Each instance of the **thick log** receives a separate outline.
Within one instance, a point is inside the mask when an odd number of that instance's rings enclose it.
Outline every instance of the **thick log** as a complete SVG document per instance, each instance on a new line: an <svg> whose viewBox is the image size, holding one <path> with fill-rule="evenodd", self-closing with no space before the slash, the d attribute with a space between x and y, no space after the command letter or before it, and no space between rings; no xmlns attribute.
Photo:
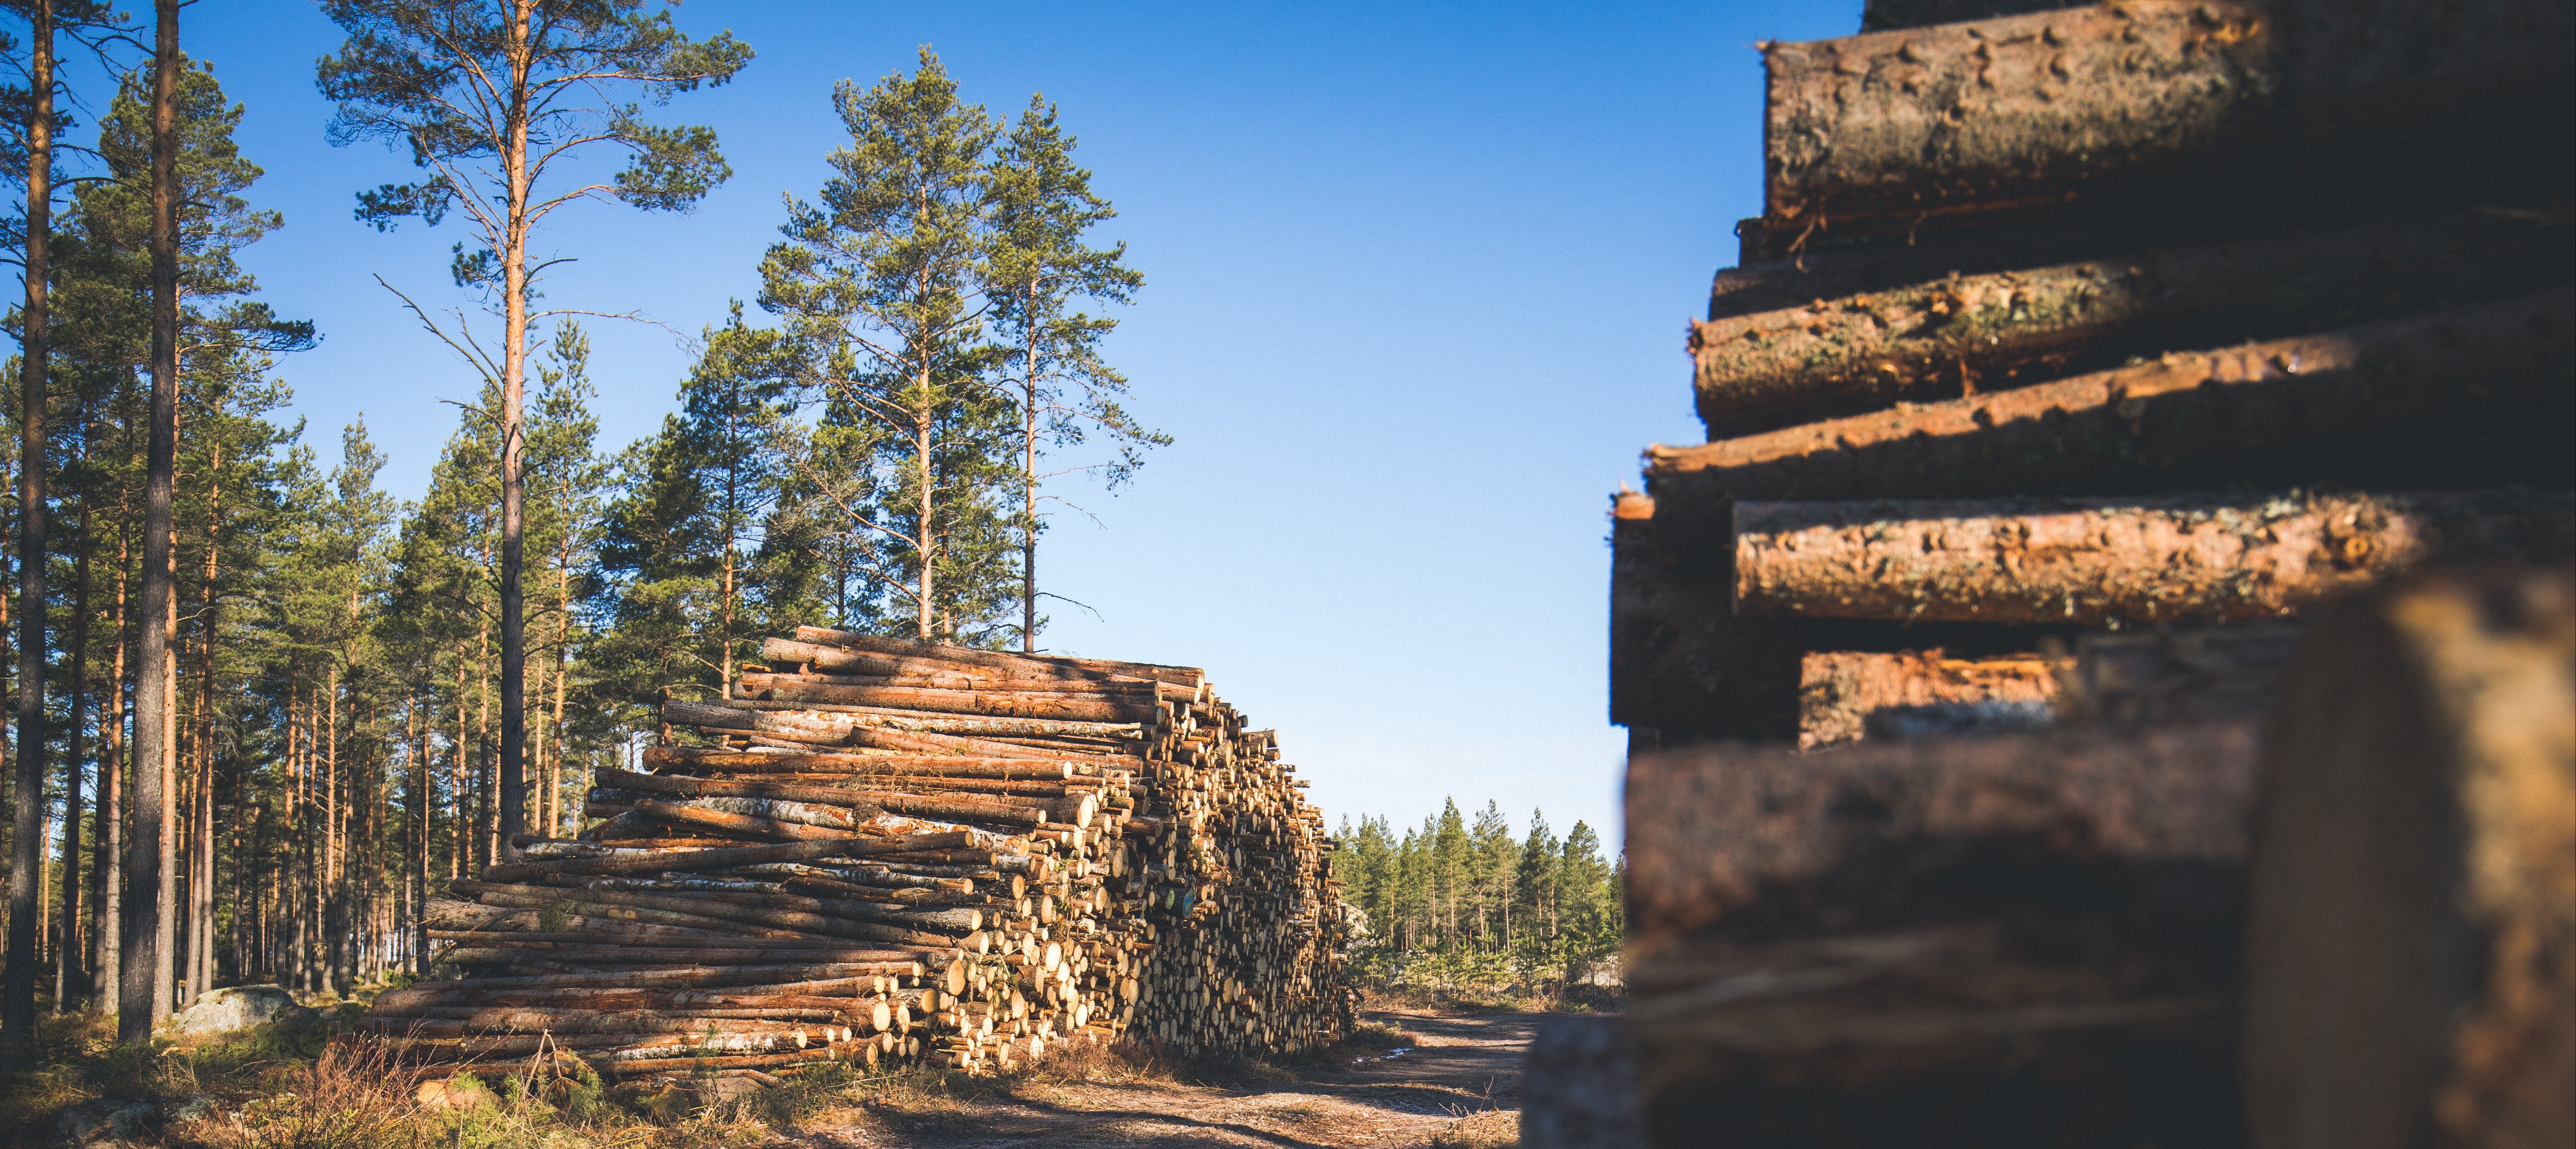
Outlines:
<svg viewBox="0 0 2576 1149"><path fill-rule="evenodd" d="M1728 520L1657 513L1658 500L1628 492L1615 500L1612 518L1610 721L1630 729L1632 751L1684 743L1702 735L1794 740L1801 730L1801 658L1809 644L1776 619L1736 618L1731 611L1709 609L1709 603L1731 599L1733 542Z"/></svg>
<svg viewBox="0 0 2576 1149"><path fill-rule="evenodd" d="M2258 758L2256 725L2235 723L2145 732L2057 731L1980 738L1866 743L1803 754L1791 748L1718 747L1631 756L1627 787L1628 1009L1642 1112L1656 1145L1708 1145L1717 1130L1756 1144L2038 1145L2238 1144L2231 1002L2239 957L2237 909Z"/></svg>
<svg viewBox="0 0 2576 1149"><path fill-rule="evenodd" d="M2463 173L2406 173L2402 160L2438 156L2491 172L2522 172L2541 152L2564 156L2564 104L2576 22L2551 0L2481 0L2429 14L2417 6L2285 0L2273 5L2139 0L1767 48L1766 228L1784 238L1820 228L1906 233L1925 224L2154 190L2223 200L2256 185L2277 196L2290 178L2300 190L2352 193L2300 161L2341 160L2333 175L2386 171L2437 187L2462 183Z"/></svg>
<svg viewBox="0 0 2576 1149"><path fill-rule="evenodd" d="M768 799L862 810L879 810L915 816L964 821L989 821L1033 826L1052 819L1049 808L881 791L776 785L765 783L645 775L610 769L597 772L601 786L693 796L728 796ZM856 824L849 818L828 823L848 828Z"/></svg>
<svg viewBox="0 0 2576 1149"><path fill-rule="evenodd" d="M2576 1144L2576 578L2563 568L2431 572L2344 605L2319 620L2280 689L2250 876L2244 1072L2255 1144L2266 1149L2367 1149L2419 1145L2535 1146Z"/></svg>
<svg viewBox="0 0 2576 1149"><path fill-rule="evenodd" d="M1880 224L1899 231L1928 217L2055 206L2096 185L2167 177L2243 152L2268 135L2286 50L2268 13L2254 4L2138 0L1960 24L1804 43L1767 44L1766 226L1776 234Z"/></svg>
<svg viewBox="0 0 2576 1149"><path fill-rule="evenodd" d="M2115 366L2126 358L2182 347L2212 347L2350 325L2415 309L2525 292L2564 272L2565 227L2473 213L2311 236L2269 237L2226 245L2143 252L2034 269L1954 277L1692 325L1698 412L1712 441L1916 401L1946 399Z"/></svg>
<svg viewBox="0 0 2576 1149"><path fill-rule="evenodd" d="M1735 610L1743 615L2105 625L2283 619L2411 568L2442 559L2507 558L2548 561L2576 555L2576 493L2512 491L2470 493L2189 495L2121 499L1735 504Z"/></svg>
<svg viewBox="0 0 2576 1149"><path fill-rule="evenodd" d="M2054 722L2059 668L2048 659L2031 655L1958 660L1933 650L1893 653L1843 652L1809 653L1802 658L1799 745L1807 749L1874 738L2026 728Z"/></svg>
<svg viewBox="0 0 2576 1149"><path fill-rule="evenodd" d="M1816 500L2106 494L2248 484L2303 485L2328 481L2387 487L2564 486L2576 457L2560 428L2576 420L2576 296L2563 289L2434 315L2210 352L2174 353L2154 362L2008 391L1863 415L1699 446L1650 448L1648 473L1655 514L1717 514L1703 504L1720 500Z"/></svg>

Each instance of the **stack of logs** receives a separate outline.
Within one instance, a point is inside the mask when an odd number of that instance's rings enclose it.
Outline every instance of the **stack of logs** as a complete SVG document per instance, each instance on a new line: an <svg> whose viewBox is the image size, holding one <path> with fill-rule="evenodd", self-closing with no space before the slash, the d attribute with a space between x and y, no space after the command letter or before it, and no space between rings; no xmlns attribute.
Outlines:
<svg viewBox="0 0 2576 1149"><path fill-rule="evenodd" d="M1766 201L1688 341L1707 443L1649 450L1645 490L1613 501L1612 715L1629 729L1630 1022L1644 1127L1657 1144L2231 1144L2246 1136L2237 1071L2246 868L2264 754L2263 716L2308 626L2334 602L2453 563L2554 563L2576 552L2576 274L2569 216L2576 15L2563 0L2136 0L2077 7L2032 0L1870 0L1865 35L1767 46ZM1533 1144L1579 1144L1618 1122L1562 1119L1532 1100ZM2407 1056L2440 1063L2439 1024ZM2423 1082L2383 1084L2424 1103Z"/></svg>
<svg viewBox="0 0 2576 1149"><path fill-rule="evenodd" d="M1339 1041L1352 1017L1341 953L1346 931L1324 825L1269 731L1250 730L1195 669L927 646L805 626L792 639L769 639L723 701L665 703L663 734L634 771L601 771L584 812L598 822L574 840L525 840L518 860L490 866L427 914L438 961L458 974L381 994L365 1024L429 1060L581 1059L605 1077L726 1074L770 1078L825 1062L918 1062L971 1071L1007 1070L1064 1043L1131 1036L1183 1054L1293 1052Z"/></svg>

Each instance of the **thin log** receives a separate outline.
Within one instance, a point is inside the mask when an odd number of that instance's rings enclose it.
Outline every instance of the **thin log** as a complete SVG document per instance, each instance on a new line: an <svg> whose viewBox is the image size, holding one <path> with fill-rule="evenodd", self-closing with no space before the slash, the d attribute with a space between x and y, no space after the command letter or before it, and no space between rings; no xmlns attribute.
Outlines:
<svg viewBox="0 0 2576 1149"><path fill-rule="evenodd" d="M874 932L852 934L844 932L866 922L969 933L980 927L981 914L973 909L902 910L875 903L776 895L772 896L711 894L675 897L623 891L567 890L549 887L509 885L458 879L453 886L479 896L550 899L686 913L808 931L900 943L931 946L953 944L951 937L870 927Z"/></svg>
<svg viewBox="0 0 2576 1149"><path fill-rule="evenodd" d="M1034 825L1051 820L1049 808L884 792L636 774L620 770L599 770L598 777L601 786L694 796L727 796L771 799L855 809L875 808L915 816Z"/></svg>
<svg viewBox="0 0 2576 1149"><path fill-rule="evenodd" d="M903 777L912 775L1003 780L1061 781L1075 776L1077 764L1067 759L983 758L931 754L923 755L836 753L755 753L686 747L646 747L645 764L693 770L735 773L817 773Z"/></svg>
<svg viewBox="0 0 2576 1149"><path fill-rule="evenodd" d="M549 874L612 874L712 870L776 862L798 862L826 858L850 858L966 846L969 837L961 832L938 832L909 838L815 841L730 849L683 851L640 851L602 858L574 859L557 862L505 864L485 868L485 881L508 882Z"/></svg>
<svg viewBox="0 0 2576 1149"><path fill-rule="evenodd" d="M854 830L819 826L710 809L679 803L639 800L633 804L634 813L674 824L700 826L769 839L845 841L859 836Z"/></svg>
<svg viewBox="0 0 2576 1149"><path fill-rule="evenodd" d="M808 701L858 705L896 706L925 711L1000 715L1012 717L1110 722L1138 721L1153 716L1151 700L1053 693L890 687L837 686L806 677L746 674L741 687L754 698L776 701Z"/></svg>
<svg viewBox="0 0 2576 1149"><path fill-rule="evenodd" d="M2313 236L2269 237L2226 245L2129 253L2121 257L1946 279L1692 325L1698 411L1713 441L1915 401L1945 399L2114 366L2128 357L2180 347L2209 347L2391 316L2407 309L2527 291L2564 270L2556 255L2571 243L2564 226L2472 213Z"/></svg>
<svg viewBox="0 0 2576 1149"><path fill-rule="evenodd" d="M1735 504L1735 609L1744 615L2106 625L2284 619L2413 567L2446 558L2517 558L2547 562L2576 554L2576 493L2513 492L2233 496L2181 495L2137 499Z"/></svg>
<svg viewBox="0 0 2576 1149"><path fill-rule="evenodd" d="M2156 362L2013 390L1840 419L1696 447L1656 447L1647 452L1654 514L1711 515L1682 502L2104 493L2195 486L2334 481L2381 486L2487 486L2519 481L2559 487L2576 462L2559 427L2576 418L2576 297L2563 289L2440 314L2216 351L2171 354Z"/></svg>

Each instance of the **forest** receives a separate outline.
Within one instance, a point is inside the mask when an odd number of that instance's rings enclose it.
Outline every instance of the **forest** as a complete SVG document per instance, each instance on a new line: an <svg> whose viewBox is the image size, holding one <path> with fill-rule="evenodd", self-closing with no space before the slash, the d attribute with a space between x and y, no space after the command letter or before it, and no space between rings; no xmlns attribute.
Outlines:
<svg viewBox="0 0 2576 1149"><path fill-rule="evenodd" d="M175 0L140 15L83 0L11 0L8 170L26 192L8 226L28 290L6 319L18 343L0 397L22 419L5 455L9 741L8 1038L23 1039L39 1000L123 1017L127 1039L212 986L259 980L326 997L418 967L425 899L532 838L572 833L594 769L632 763L664 700L726 697L762 634L805 624L968 646L1039 650L1044 482L1062 475L1118 486L1165 437L1121 409L1124 381L1097 350L1141 276L1085 233L1112 215L1043 98L1007 117L964 103L935 55L870 87L845 81L831 96L849 137L756 263L760 296L705 319L673 412L655 433L622 448L600 442L589 316L547 311L531 241L555 208L683 210L730 174L711 129L653 122L640 110L728 80L754 53L728 34L693 40L635 0L538 5L533 23L421 0L345 0L323 6L349 39L317 68L335 144L392 146L418 163L417 183L350 190L362 221L455 229L459 312L388 294L454 350L467 394L424 495L396 501L377 484L386 460L361 423L320 433L288 418L284 365L327 333L269 308L241 256L287 221L258 205L261 168L232 139L243 114L210 66L184 56ZM72 92L60 62L76 57L112 79L111 92ZM630 161L606 183L570 170L590 152Z"/></svg>
<svg viewBox="0 0 2576 1149"><path fill-rule="evenodd" d="M1618 952L1624 923L1620 889L1623 867L1605 859L1601 837L1579 820L1560 841L1537 810L1522 834L1492 801L1469 821L1453 799L1421 825L1397 831L1387 817L1343 818L1336 835L1346 851L1337 862L1335 874L1350 883L1348 895L1366 917L1366 929L1354 949L1365 971L1398 986L1440 994L1491 997L1512 992L1546 995L1583 976L1588 966Z"/></svg>

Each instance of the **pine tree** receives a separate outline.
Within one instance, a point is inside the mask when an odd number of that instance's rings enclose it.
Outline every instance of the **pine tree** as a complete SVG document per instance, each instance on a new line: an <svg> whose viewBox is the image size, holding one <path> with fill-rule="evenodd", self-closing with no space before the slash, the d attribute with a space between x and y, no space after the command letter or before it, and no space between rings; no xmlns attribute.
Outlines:
<svg viewBox="0 0 2576 1149"><path fill-rule="evenodd" d="M358 215L384 229L410 217L434 226L451 210L471 220L475 245L458 244L451 272L460 287L480 288L496 301L503 327L498 363L472 349L466 355L499 391L501 538L499 593L501 641L500 828L505 843L524 828L524 636L522 593L525 432L522 409L534 274L530 234L552 212L572 202L609 197L646 210L685 210L730 176L711 129L699 126L661 127L644 122L637 104L612 102L610 92L635 92L659 104L680 93L725 83L751 59L751 50L725 32L700 43L676 31L667 8L646 16L641 0L512 0L493 6L425 0L329 0L323 10L351 35L338 54L319 63L317 84L340 107L330 130L335 144L374 140L406 146L427 177L358 194ZM548 177L597 145L624 149L631 163L605 185L574 175L568 188L549 186Z"/></svg>
<svg viewBox="0 0 2576 1149"><path fill-rule="evenodd" d="M1071 159L1075 141L1059 129L1055 106L1035 96L999 146L992 166L993 238L987 273L997 332L1004 341L1000 369L1014 375L1019 411L1016 522L1021 558L1022 649L1034 652L1042 620L1038 614L1037 541L1044 524L1038 510L1040 485L1056 475L1040 472L1045 449L1079 444L1095 430L1117 448L1113 460L1095 466L1113 490L1131 478L1147 448L1170 444L1171 437L1137 423L1119 404L1127 381L1101 358L1099 345L1117 321L1072 310L1080 300L1125 303L1143 283L1142 275L1124 265L1124 244L1102 250L1085 246L1085 233L1116 214L1108 202L1091 191L1090 174Z"/></svg>
<svg viewBox="0 0 2576 1149"><path fill-rule="evenodd" d="M883 586L906 600L914 638L977 644L993 642L1003 607L1015 596L1006 566L1013 533L997 498L1010 481L1011 406L990 383L992 350L981 342L991 221L989 157L999 130L980 106L963 104L936 56L924 48L914 75L894 74L865 91L844 80L834 101L850 140L827 158L837 174L823 186L819 204L797 201L762 264L762 307L783 317L802 381L830 397L826 418L867 449L884 473L869 507L851 515L850 529L867 532L879 557L872 565L905 575Z"/></svg>
<svg viewBox="0 0 2576 1149"><path fill-rule="evenodd" d="M705 351L680 393L681 410L667 417L659 434L630 448L620 460L619 497L607 508L593 593L612 622L602 662L624 668L610 678L629 705L649 705L679 692L729 696L736 657L747 636L758 633L759 587L753 557L782 490L776 464L792 410L779 336L744 324L738 306L725 326L708 331Z"/></svg>

